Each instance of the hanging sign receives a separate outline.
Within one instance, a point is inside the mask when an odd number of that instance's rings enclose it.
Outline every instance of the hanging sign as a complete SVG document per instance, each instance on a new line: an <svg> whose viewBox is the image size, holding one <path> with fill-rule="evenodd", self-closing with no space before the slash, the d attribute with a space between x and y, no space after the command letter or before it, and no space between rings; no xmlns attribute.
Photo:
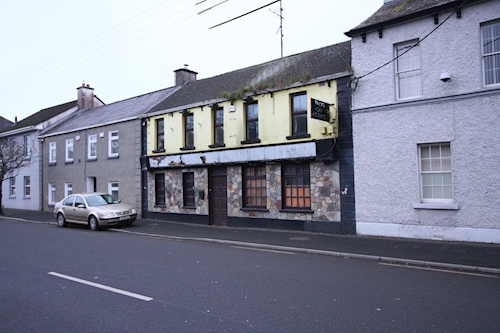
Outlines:
<svg viewBox="0 0 500 333"><path fill-rule="evenodd" d="M324 121L329 122L330 118L330 114L329 110L330 104L314 99L311 98L311 116L312 118Z"/></svg>

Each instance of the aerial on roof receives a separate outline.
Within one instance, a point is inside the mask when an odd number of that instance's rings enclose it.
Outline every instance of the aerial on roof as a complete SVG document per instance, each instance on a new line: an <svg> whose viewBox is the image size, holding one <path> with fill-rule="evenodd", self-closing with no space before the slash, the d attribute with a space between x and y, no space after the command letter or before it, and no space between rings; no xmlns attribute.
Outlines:
<svg viewBox="0 0 500 333"><path fill-rule="evenodd" d="M353 37L367 32L372 31L388 26L418 18L433 15L442 11L455 10L465 5L469 5L476 2L489 1L487 0L403 0L393 0L386 2L372 15L358 26L345 33L348 37Z"/></svg>
<svg viewBox="0 0 500 333"><path fill-rule="evenodd" d="M199 105L222 100L240 99L245 94L252 94L260 92L279 90L298 82L311 82L336 78L349 75L351 71L351 50L350 41L337 44L289 56L209 78L189 82L184 85L171 96L160 103L149 112L150 114L182 107Z"/></svg>

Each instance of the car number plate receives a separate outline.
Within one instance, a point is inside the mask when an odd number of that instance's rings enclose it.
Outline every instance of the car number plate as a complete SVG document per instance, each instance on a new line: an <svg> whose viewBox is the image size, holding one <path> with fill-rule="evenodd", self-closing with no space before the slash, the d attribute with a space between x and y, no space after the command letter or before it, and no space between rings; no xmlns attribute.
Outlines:
<svg viewBox="0 0 500 333"><path fill-rule="evenodd" d="M119 221L123 221L131 219L130 218L130 216L121 216L123 217L119 217Z"/></svg>

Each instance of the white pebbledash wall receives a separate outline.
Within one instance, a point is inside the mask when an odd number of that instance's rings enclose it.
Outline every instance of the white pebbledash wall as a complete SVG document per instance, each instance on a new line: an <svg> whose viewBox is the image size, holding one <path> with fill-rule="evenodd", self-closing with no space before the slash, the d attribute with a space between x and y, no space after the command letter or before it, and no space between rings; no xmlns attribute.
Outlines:
<svg viewBox="0 0 500 333"><path fill-rule="evenodd" d="M483 88L480 24L500 18L500 1L491 1L462 8L462 19L454 15L421 43L423 92L422 98L405 102L396 102L393 63L353 83L353 124L356 194L356 218L357 234L364 235L500 243L500 87ZM364 44L359 36L352 38L352 44L354 76L360 77L394 58L393 44L424 37L435 27L433 16L383 29L383 39L375 32L368 33ZM420 205L417 144L451 142L454 205ZM445 72L452 74L450 82L441 82L440 75ZM441 23L451 12L438 15Z"/></svg>

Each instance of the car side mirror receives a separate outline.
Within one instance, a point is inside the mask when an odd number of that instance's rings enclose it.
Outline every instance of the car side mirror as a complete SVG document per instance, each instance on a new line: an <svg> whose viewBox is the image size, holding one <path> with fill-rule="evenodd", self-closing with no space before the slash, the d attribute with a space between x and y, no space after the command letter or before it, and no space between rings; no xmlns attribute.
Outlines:
<svg viewBox="0 0 500 333"><path fill-rule="evenodd" d="M80 204L76 207L81 208L85 208L87 207L83 204Z"/></svg>

